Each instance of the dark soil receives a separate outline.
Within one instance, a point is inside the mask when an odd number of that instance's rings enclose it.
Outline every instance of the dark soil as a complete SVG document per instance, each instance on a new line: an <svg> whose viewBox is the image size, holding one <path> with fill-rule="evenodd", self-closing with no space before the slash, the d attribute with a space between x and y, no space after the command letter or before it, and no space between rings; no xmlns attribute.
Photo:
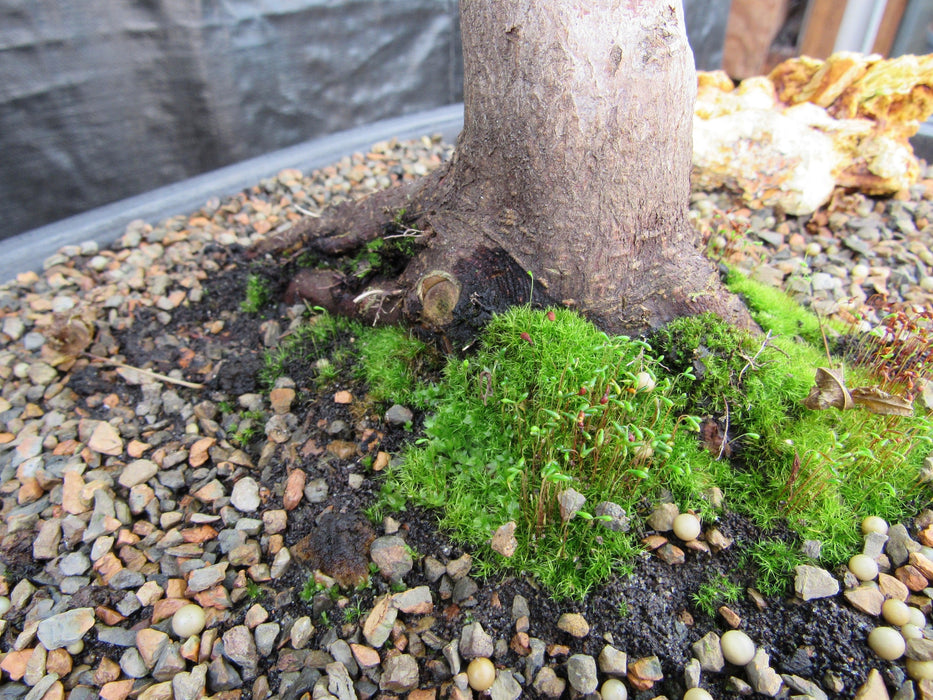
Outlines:
<svg viewBox="0 0 933 700"><path fill-rule="evenodd" d="M472 600L458 607L435 591L434 633L446 640L455 638L468 620L477 620L494 639L512 639L511 605L515 594L525 596L531 608L530 635L543 640L558 663L569 653L598 654L608 638L631 659L654 655L661 661L665 679L649 691L632 693L631 697L642 700L665 694L675 699L684 693L682 669L691 656L691 644L713 629L722 634L729 626L697 609L691 597L713 572L722 572L744 587L754 585L756 573L743 562L743 545L776 534L763 532L747 519L727 511L716 525L736 544L714 555L687 550L686 563L674 567L649 554L635 561L632 576L609 575L607 582L581 601L556 601L526 577L507 573L485 580ZM240 311L249 274L260 272L270 279L287 280L291 273L283 268L276 279L270 269L248 261L242 252L217 248L210 254L223 271L208 282L204 302L178 310L169 324L161 324L153 311L142 308L116 339L127 364L167 373L185 362L187 379L206 383L207 392L189 397L195 403L203 398L235 402L239 394L261 390L256 375L263 363L262 323L275 319L286 329L285 305L271 304L256 315ZM309 377L293 376L301 397L296 413L306 442L286 448L262 469L262 481L274 495L267 508L281 508L282 485L290 468L303 467L310 478L326 478L330 495L321 505L304 502L290 514L285 543L291 547L341 518L350 531L365 534L362 520L379 493L380 477L361 463L378 449L394 452L417 435L424 418L418 415L412 432L384 424L379 407L362 403L363 409L337 405L331 400L335 390L348 389L357 397L365 397L366 387L350 375L320 387ZM835 674L844 686L840 696L851 697L873 667L880 669L890 686L898 687L904 678L900 667L877 659L864 642L873 620L845 605L841 596L808 603L773 597L761 610L746 596L730 607L742 618L742 628L769 652L774 669L823 682L826 673ZM261 602L277 620L313 613L320 643L343 620L338 603L325 593L314 594L310 602L300 596L310 572L305 566L293 567L284 578L263 586ZM392 515L401 523L401 533L414 551L447 562L464 553L448 534L438 530L436 514L417 508ZM345 421L360 451L353 459L338 459L322 449L332 437L323 430L336 420ZM585 640L576 640L555 628L558 616L565 612L582 612L592 630ZM376 573L367 589L343 592L350 604L368 610L377 596L391 589ZM730 674L745 679L744 670L726 667L721 674L703 673L701 684L719 698L731 696L725 685ZM82 396L103 390L101 376L90 369L72 375L72 388ZM523 660L512 650L496 660L501 666L523 670ZM429 584L418 564L404 582L410 587ZM365 475L362 488L350 488L346 477L352 470ZM207 323L224 320L223 332L213 335L204 331ZM259 462L262 440L248 446L253 460ZM537 697L528 683L525 697ZM277 682L274 670L269 676L274 690ZM384 534L380 523L374 534ZM239 605L244 612L251 601Z"/></svg>

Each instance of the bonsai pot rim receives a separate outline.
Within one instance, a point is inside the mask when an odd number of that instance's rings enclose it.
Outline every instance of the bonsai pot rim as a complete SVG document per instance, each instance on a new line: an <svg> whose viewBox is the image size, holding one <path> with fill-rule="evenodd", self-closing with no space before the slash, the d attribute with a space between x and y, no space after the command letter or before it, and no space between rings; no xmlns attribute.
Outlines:
<svg viewBox="0 0 933 700"><path fill-rule="evenodd" d="M439 132L447 140L454 140L463 127L463 107L461 103L376 122L320 137L121 200L19 234L2 241L4 252L0 260L0 283L11 281L21 272L42 270L43 261L63 247L91 241L105 247L121 236L131 221L142 220L153 224L171 216L195 210L210 198L231 195L283 170L291 168L308 171L329 165L350 154L367 149L374 143L395 137L405 140Z"/></svg>

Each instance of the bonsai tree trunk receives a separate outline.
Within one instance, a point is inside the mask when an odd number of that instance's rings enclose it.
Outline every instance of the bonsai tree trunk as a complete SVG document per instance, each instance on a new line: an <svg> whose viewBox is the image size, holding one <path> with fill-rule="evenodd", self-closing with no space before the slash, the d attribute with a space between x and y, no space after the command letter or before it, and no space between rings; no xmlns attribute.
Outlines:
<svg viewBox="0 0 933 700"><path fill-rule="evenodd" d="M711 310L740 325L753 325L742 304L721 288L717 272L697 248L696 235L687 219L692 151L692 122L696 83L692 53L686 39L680 2L656 0L460 0L465 79L465 122L451 163L420 182L380 193L358 203L340 205L330 216L307 221L264 247L267 251L301 244L324 257L346 254L378 237L399 236L399 223L422 247L394 279L370 279L365 287L355 287L348 275L332 271L305 271L296 277L289 292L336 311L389 321L404 317L438 330L455 343L466 342L492 311L533 300L575 307L609 333L644 331L680 316Z"/></svg>

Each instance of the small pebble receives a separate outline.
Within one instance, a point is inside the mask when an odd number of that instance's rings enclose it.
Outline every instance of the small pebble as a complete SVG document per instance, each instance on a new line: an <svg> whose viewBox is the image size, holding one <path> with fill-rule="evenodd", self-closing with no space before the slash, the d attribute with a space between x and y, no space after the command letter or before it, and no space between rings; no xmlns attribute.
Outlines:
<svg viewBox="0 0 933 700"><path fill-rule="evenodd" d="M913 679L918 681L929 680L933 680L933 661L921 661L907 658L905 665L909 676Z"/></svg>
<svg viewBox="0 0 933 700"><path fill-rule="evenodd" d="M690 513L681 513L674 519L673 526L674 534L680 539L686 542L694 541L699 535L701 531L701 524L699 519L694 515Z"/></svg>
<svg viewBox="0 0 933 700"><path fill-rule="evenodd" d="M877 627L870 632L868 636L868 645L879 657L885 660L892 661L900 658L905 653L906 647L906 643L902 635L896 629L889 627Z"/></svg>
<svg viewBox="0 0 933 700"><path fill-rule="evenodd" d="M198 634L204 629L206 621L206 617L204 609L197 605L193 604L187 604L178 609L174 614L172 618L172 631L180 638L185 639Z"/></svg>
<svg viewBox="0 0 933 700"><path fill-rule="evenodd" d="M483 692L489 689L494 683L496 674L495 667L489 658L483 657L479 657L472 660L467 668L468 683L472 689L478 692Z"/></svg>
<svg viewBox="0 0 933 700"><path fill-rule="evenodd" d="M878 516L868 516L863 519L861 526L862 533L866 535L872 532L876 532L885 535L888 533L888 523L882 518ZM853 270L853 276L855 271Z"/></svg>
<svg viewBox="0 0 933 700"><path fill-rule="evenodd" d="M754 658L755 652L755 645L751 638L744 632L740 630L728 630L722 635L721 644L723 656L728 662L738 666L743 666L747 664Z"/></svg>

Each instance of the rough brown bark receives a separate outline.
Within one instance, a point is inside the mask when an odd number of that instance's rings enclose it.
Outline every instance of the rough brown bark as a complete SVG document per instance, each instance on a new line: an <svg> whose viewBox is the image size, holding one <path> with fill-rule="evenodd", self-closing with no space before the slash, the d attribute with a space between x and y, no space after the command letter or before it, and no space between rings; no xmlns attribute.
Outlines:
<svg viewBox="0 0 933 700"><path fill-rule="evenodd" d="M742 303L722 290L716 271L696 248L696 235L687 219L692 149L692 107L697 86L692 55L686 40L680 3L657 0L461 0L465 79L465 122L452 162L416 187L371 197L347 217L346 207L335 219L316 221L303 236L312 249L331 252L379 236L378 216L395 207L405 207L407 221L430 236L428 245L391 284L376 285L367 296L342 292L340 278L309 272L315 302L345 310L375 309L387 321L405 315L461 340L486 309L527 301L533 275L535 297L578 308L609 333L637 332L656 327L676 317L711 310L742 326L752 325Z"/></svg>

